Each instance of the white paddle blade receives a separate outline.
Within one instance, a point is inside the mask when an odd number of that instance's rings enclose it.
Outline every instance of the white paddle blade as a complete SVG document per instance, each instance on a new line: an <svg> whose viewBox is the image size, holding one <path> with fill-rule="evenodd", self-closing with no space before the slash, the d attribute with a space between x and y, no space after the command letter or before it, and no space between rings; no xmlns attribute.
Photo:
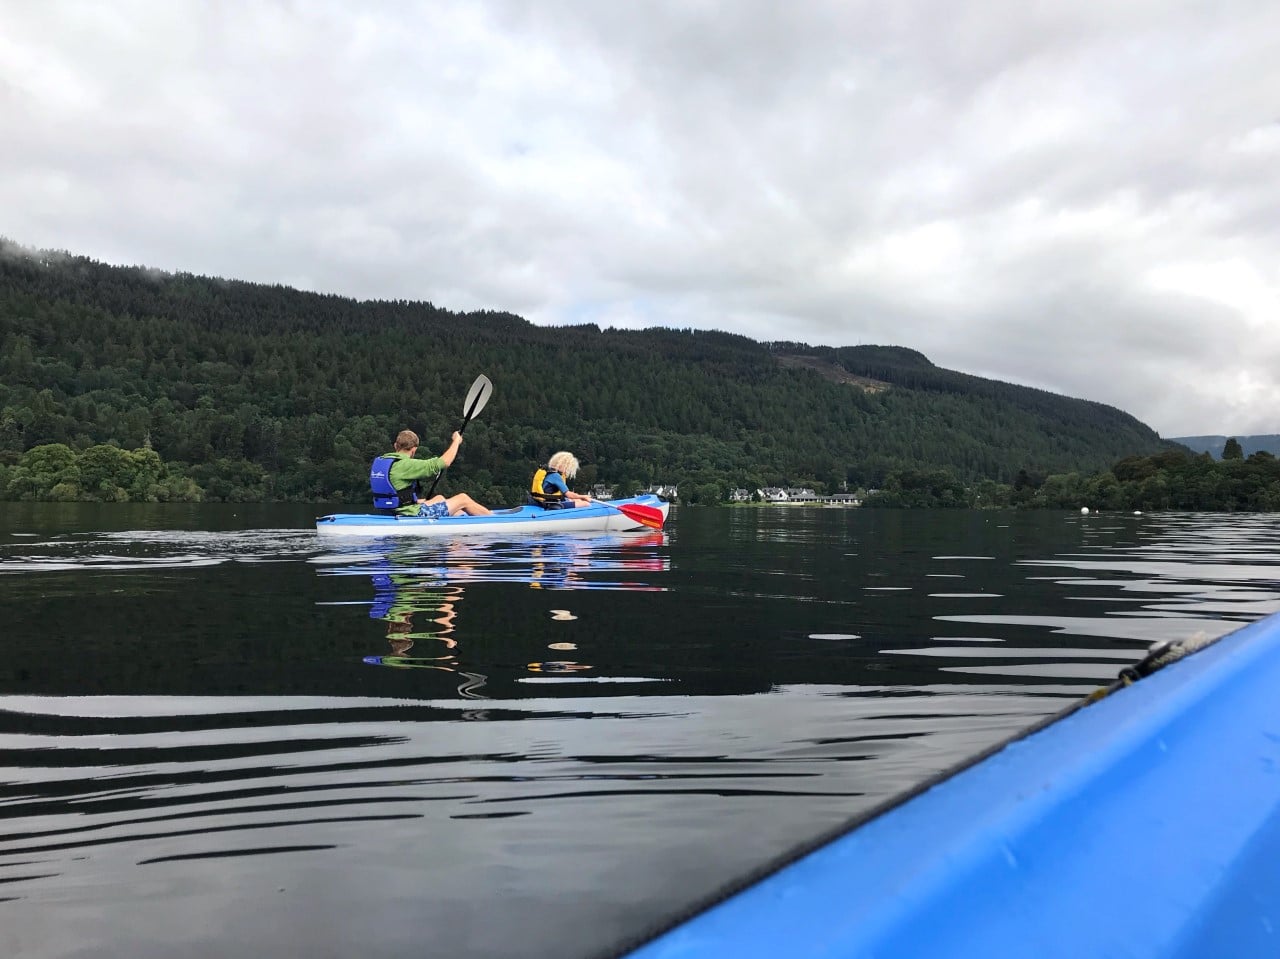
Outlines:
<svg viewBox="0 0 1280 959"><path fill-rule="evenodd" d="M482 374L476 379L470 389L464 402L463 411L464 420L468 421L478 415L486 404L493 390L492 384L488 377Z"/></svg>

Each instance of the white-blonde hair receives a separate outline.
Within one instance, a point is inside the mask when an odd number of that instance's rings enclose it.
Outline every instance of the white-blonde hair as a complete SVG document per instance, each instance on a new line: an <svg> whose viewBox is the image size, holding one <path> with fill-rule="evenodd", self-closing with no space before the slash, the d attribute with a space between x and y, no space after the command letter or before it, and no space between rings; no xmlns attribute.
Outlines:
<svg viewBox="0 0 1280 959"><path fill-rule="evenodd" d="M567 451L557 451L548 460L548 467L558 472L567 479L574 478L579 468L579 461L573 454Z"/></svg>

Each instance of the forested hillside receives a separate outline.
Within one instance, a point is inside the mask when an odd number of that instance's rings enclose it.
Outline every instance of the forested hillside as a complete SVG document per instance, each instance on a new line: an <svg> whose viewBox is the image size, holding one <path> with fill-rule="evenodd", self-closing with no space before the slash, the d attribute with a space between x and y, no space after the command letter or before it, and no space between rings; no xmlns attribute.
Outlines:
<svg viewBox="0 0 1280 959"><path fill-rule="evenodd" d="M41 483L62 482L56 498L186 498L364 502L369 459L387 449L399 428L413 428L431 451L441 449L460 420L462 400L476 374L487 373L496 389L444 484L500 505L519 503L530 472L554 449L571 448L585 465L577 487L603 481L628 492L653 483L678 483L685 501L718 502L732 486L809 485L823 491L881 485L895 470L942 469L962 483L1104 469L1120 458L1169 449L1150 428L1115 408L937 368L915 350L875 346L832 348L782 342L767 344L717 332L538 327L505 312L454 313L422 302L353 300L272 286L106 265L66 254L34 253L0 240L0 496L39 498ZM78 457L103 446L155 451L145 482L124 466L113 480L114 454L97 450L98 473L81 476ZM64 444L72 453L42 451L40 479L23 454L49 444Z"/></svg>

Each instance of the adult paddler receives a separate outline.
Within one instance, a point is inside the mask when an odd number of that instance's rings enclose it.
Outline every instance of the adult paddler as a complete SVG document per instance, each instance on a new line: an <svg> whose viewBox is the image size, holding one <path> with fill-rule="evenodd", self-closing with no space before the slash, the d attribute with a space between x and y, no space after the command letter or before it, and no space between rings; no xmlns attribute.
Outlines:
<svg viewBox="0 0 1280 959"><path fill-rule="evenodd" d="M404 515L437 518L465 513L474 516L493 516L491 510L479 504L466 493L457 493L448 497L438 494L428 498L424 496L421 483L436 476L453 463L463 440L461 432L455 430L449 447L439 456L420 460L414 459L420 442L417 434L407 429L397 434L393 452L376 458L371 465L370 482L374 506L380 510Z"/></svg>

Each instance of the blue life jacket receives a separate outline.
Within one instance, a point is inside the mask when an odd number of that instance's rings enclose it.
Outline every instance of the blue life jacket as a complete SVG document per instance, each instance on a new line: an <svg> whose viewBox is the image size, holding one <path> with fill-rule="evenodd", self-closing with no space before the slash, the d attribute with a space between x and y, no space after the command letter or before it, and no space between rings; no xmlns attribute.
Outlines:
<svg viewBox="0 0 1280 959"><path fill-rule="evenodd" d="M380 574L374 576L372 580L375 590L375 597L369 615L373 619L382 619L388 615L397 598L397 586L388 574Z"/></svg>
<svg viewBox="0 0 1280 959"><path fill-rule="evenodd" d="M374 507L381 510L395 510L414 503L421 493L419 483L415 481L403 489L398 490L393 487L390 480L390 471L397 458L390 456L381 456L373 460L370 470L370 484Z"/></svg>

